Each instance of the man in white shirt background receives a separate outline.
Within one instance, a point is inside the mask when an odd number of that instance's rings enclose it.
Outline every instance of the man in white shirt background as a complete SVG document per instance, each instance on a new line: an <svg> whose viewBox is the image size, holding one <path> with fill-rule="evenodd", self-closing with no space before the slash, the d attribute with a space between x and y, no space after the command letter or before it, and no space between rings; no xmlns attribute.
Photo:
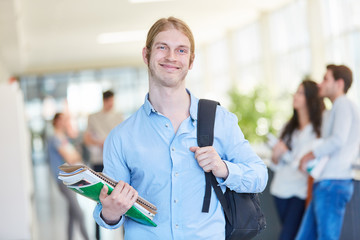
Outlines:
<svg viewBox="0 0 360 240"><path fill-rule="evenodd" d="M102 172L103 168L103 148L104 142L106 138L112 129L117 125L122 122L123 118L121 114L114 111L114 93L109 90L104 92L103 93L103 106L102 110L96 113L89 115L87 128L84 134L84 142L88 149L90 154L90 165L94 170L98 172ZM100 230L98 225L96 223L96 239L99 240L100 238Z"/></svg>
<svg viewBox="0 0 360 240"><path fill-rule="evenodd" d="M311 151L301 158L300 168L304 170L308 162L313 159L328 156L329 158L319 177L315 181L313 188L312 200L306 212L296 239L299 240L304 239L308 240L315 239L322 240L339 239L341 232L346 206L352 196L354 189L351 170L352 163L355 161L358 155L360 140L360 116L358 108L346 95L346 94L352 83L352 72L347 66L341 65L328 65L326 73L323 80L319 85L321 96L329 98L333 104L331 109L324 118L322 128L322 133L323 143L316 147Z"/></svg>

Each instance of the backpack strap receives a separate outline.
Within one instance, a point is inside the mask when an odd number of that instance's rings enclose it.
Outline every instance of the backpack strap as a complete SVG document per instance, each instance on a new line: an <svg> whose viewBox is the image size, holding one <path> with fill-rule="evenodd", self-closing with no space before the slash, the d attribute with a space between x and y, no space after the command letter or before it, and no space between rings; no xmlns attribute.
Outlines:
<svg viewBox="0 0 360 240"><path fill-rule="evenodd" d="M197 137L198 147L213 146L214 132L214 127L216 111L217 105L221 105L218 102L210 100L204 99L200 99L198 104ZM225 215L228 219L231 217L229 208L227 202L223 193L221 189L218 185L216 178L211 172L205 172L205 179L206 183L205 190L205 194L203 204L202 212L209 212L210 201L211 197L211 186L213 187L217 197L219 200L224 210Z"/></svg>
<svg viewBox="0 0 360 240"><path fill-rule="evenodd" d="M219 103L215 101L204 99L200 99L198 105L197 128L197 142L199 147L212 146L214 137L214 128L216 109ZM206 183L205 188L205 196L204 196L202 212L209 212L209 208L211 196L211 182L210 173L205 173L205 179Z"/></svg>
<svg viewBox="0 0 360 240"><path fill-rule="evenodd" d="M197 127L197 139L198 145L199 147L212 146L214 137L214 127L216 111L217 105L219 105L219 103L215 101L204 99L200 99L198 105Z"/></svg>

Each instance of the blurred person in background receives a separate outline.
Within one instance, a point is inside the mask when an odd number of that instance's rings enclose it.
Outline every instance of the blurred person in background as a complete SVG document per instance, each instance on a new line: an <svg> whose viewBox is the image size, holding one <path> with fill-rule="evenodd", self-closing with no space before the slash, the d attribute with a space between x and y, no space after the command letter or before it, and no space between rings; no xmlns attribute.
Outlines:
<svg viewBox="0 0 360 240"><path fill-rule="evenodd" d="M77 223L79 225L81 233L84 239L89 239L88 234L85 228L84 219L83 214L76 198L76 193L67 188L58 178L59 166L65 163L72 164L76 164L82 162L81 156L75 148L71 143L66 133L66 116L62 113L56 113L53 119L53 123L54 131L53 135L49 137L47 144L49 160L50 160L50 166L52 174L56 181L60 191L65 198L67 202L68 206L68 214L67 239L72 240L73 238L74 227Z"/></svg>
<svg viewBox="0 0 360 240"><path fill-rule="evenodd" d="M112 129L117 125L122 122L123 118L121 114L114 111L114 93L109 90L104 92L103 93L103 106L102 110L96 113L89 115L87 128L84 134L84 142L90 154L90 167L97 172L102 172L103 168L103 148L104 142L106 138ZM96 239L99 240L100 238L100 229L98 224L96 224Z"/></svg>
<svg viewBox="0 0 360 240"><path fill-rule="evenodd" d="M282 227L279 238L281 240L293 240L295 237L300 226L305 209L305 202L307 197L308 185L308 175L298 169L301 157L310 150L319 141L320 135L322 116L324 108L323 100L318 94L318 86L314 81L308 80L304 80L299 86L293 97L293 115L285 125L281 133L279 141L275 145L272 150L272 162L275 166L274 169L274 177L271 184L270 191L274 197L275 203Z"/></svg>
<svg viewBox="0 0 360 240"><path fill-rule="evenodd" d="M319 85L319 92L320 96L329 98L333 104L331 110L327 112L324 118L322 126L322 134L323 142L307 153L301 158L300 169L304 171L309 161L326 156L329 157L320 175L315 181L313 186L312 199L307 209L298 234L296 239L301 240L313 240L311 239L326 240L339 239L341 232L346 206L351 199L354 189L352 177L352 164L356 159L358 155L360 140L360 116L358 108L346 95L352 83L352 72L347 66L341 65L328 65L323 81Z"/></svg>

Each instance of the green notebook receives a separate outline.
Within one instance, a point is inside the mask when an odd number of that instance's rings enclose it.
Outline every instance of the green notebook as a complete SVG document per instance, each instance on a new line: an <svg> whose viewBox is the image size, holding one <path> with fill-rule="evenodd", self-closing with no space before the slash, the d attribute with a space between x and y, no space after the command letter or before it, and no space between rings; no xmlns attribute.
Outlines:
<svg viewBox="0 0 360 240"><path fill-rule="evenodd" d="M88 167L84 165L69 165L65 164L59 167L60 170L58 178L70 189L80 194L97 202L99 202L99 195L102 188L105 183L108 187L108 194L110 194L116 185L117 182L101 173L96 172ZM139 223L147 225L156 227L158 225L152 221L156 213L157 209L154 205L139 196L134 205L127 211L126 216L130 218Z"/></svg>

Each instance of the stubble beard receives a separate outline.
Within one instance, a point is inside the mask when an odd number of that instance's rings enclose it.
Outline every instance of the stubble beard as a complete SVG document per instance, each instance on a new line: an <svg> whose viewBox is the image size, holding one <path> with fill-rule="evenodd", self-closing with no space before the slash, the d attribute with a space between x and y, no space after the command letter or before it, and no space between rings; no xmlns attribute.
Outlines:
<svg viewBox="0 0 360 240"><path fill-rule="evenodd" d="M177 74L177 77L173 76L165 77L166 73L162 73L161 71L155 71L154 68L149 65L148 66L148 70L149 76L153 84L158 85L156 86L173 87L178 86L182 84L183 83L188 72L188 71Z"/></svg>

